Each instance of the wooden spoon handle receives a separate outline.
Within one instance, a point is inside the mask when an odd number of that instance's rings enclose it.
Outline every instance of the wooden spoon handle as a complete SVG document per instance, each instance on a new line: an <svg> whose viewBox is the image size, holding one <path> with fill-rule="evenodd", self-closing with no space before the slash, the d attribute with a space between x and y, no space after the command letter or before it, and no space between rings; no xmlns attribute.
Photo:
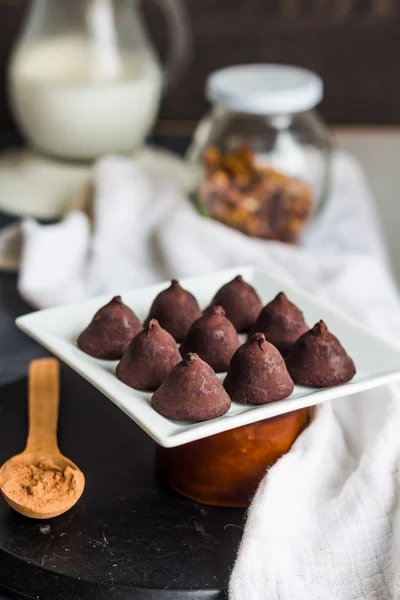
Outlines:
<svg viewBox="0 0 400 600"><path fill-rule="evenodd" d="M57 435L57 430L59 406L59 362L51 357L32 361L29 367L29 431L26 452L37 453L50 454L54 452L58 452Z"/></svg>

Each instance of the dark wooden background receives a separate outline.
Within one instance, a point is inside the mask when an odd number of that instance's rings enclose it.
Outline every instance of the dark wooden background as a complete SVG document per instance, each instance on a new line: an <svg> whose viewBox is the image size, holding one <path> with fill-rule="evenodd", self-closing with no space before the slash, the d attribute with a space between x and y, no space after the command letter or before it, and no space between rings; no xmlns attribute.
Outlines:
<svg viewBox="0 0 400 600"><path fill-rule="evenodd" d="M179 86L170 92L164 101L161 116L165 119L199 119L206 107L203 91L205 76L213 69L231 64L258 61L288 62L308 67L321 74L325 81L326 93L322 109L325 116L331 123L400 124L400 0L183 0L190 15L194 39L194 53L192 62ZM0 125L3 129L12 127L6 101L5 66L12 42L20 25L28 0L0 0ZM165 45L164 26L161 15L153 0L143 0L149 26L160 48Z"/></svg>

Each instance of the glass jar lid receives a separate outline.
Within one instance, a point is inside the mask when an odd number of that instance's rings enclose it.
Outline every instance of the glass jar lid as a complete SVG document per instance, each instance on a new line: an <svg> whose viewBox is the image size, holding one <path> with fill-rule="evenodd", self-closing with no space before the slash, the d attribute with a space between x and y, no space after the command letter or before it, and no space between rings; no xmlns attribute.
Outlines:
<svg viewBox="0 0 400 600"><path fill-rule="evenodd" d="M310 110L320 102L323 96L323 84L321 78L313 72L299 67L275 64L252 64L229 67L216 71L209 76L206 83L206 91L207 97L211 102L225 106L235 111L263 115L273 115L292 114Z"/></svg>

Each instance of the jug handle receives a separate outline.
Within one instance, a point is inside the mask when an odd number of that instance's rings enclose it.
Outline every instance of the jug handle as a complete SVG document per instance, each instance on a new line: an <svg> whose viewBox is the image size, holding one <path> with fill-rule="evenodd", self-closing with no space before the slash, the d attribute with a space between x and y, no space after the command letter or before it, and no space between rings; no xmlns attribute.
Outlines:
<svg viewBox="0 0 400 600"><path fill-rule="evenodd" d="M188 14L181 0L154 0L163 12L167 22L169 32L168 36L169 46L169 55L166 62L164 74L164 88L168 88L178 82L189 63L191 59L192 52L191 33L191 27Z"/></svg>

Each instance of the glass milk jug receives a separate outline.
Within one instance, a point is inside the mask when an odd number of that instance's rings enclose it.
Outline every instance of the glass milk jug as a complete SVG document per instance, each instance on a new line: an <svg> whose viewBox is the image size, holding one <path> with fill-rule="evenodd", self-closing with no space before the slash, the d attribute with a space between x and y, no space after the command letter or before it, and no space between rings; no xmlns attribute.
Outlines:
<svg viewBox="0 0 400 600"><path fill-rule="evenodd" d="M180 0L156 0L164 10L170 32L170 54L165 73L160 65L144 25L137 0L32 0L26 23L14 49L9 66L9 85L12 110L20 129L29 143L40 152L56 158L75 160L90 160L106 153L129 153L139 148L152 127L157 114L165 80L181 70L188 54L188 33L187 18Z"/></svg>

